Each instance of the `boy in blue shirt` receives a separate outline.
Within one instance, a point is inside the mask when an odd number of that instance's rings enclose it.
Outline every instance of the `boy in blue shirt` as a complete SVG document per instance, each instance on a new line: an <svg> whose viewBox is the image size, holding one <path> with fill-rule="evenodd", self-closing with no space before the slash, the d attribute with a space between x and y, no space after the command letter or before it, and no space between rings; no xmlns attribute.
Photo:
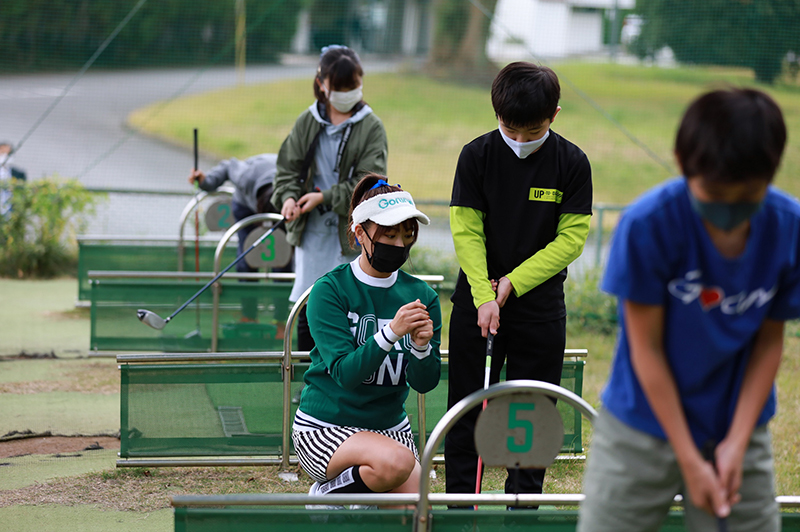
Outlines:
<svg viewBox="0 0 800 532"><path fill-rule="evenodd" d="M750 88L711 91L695 100L687 110L677 133L675 153L685 179L673 179L645 194L625 211L612 243L603 289L618 296L621 328L610 377L602 396L604 408L597 421L584 480L585 503L582 507L578 531L658 530L675 494L683 493L688 530L716 530L716 518L727 518L731 530L778 531L781 523L774 495L770 439L766 424L776 410L774 382L782 354L784 321L800 316L800 203L770 186L786 143L786 129L780 109L768 95Z"/></svg>

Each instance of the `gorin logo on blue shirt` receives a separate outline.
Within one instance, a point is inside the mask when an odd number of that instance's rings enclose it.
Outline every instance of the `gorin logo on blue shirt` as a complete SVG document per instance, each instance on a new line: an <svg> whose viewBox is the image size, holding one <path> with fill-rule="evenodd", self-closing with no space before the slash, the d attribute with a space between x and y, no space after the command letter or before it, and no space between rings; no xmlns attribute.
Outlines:
<svg viewBox="0 0 800 532"><path fill-rule="evenodd" d="M757 288L749 292L742 292L732 295L726 295L724 290L718 286L709 286L701 283L702 271L698 269L686 272L683 278L676 278L668 283L668 292L687 306L697 299L703 311L707 312L718 307L722 313L729 315L742 314L752 307L759 308L768 303L776 295L778 288L777 284L770 289L762 288Z"/></svg>
<svg viewBox="0 0 800 532"><path fill-rule="evenodd" d="M401 198L381 199L379 202L379 208L383 209L397 205L403 203L407 203L414 207L414 202L408 199L409 198L405 198L399 197Z"/></svg>

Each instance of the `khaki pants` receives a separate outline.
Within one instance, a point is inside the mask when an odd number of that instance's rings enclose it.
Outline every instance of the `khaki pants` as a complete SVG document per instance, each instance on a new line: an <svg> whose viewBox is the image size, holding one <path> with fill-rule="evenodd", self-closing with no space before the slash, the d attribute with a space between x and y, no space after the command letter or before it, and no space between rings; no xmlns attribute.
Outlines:
<svg viewBox="0 0 800 532"><path fill-rule="evenodd" d="M675 455L669 443L629 426L603 410L596 421L584 478L585 501L581 507L577 532L601 532L658 531L675 495L684 494L685 524L689 531L714 531L718 529L717 518L692 505L686 496L685 487ZM727 520L729 532L780 532L779 509L775 500L770 435L765 425L754 429L744 460L740 502L733 506Z"/></svg>

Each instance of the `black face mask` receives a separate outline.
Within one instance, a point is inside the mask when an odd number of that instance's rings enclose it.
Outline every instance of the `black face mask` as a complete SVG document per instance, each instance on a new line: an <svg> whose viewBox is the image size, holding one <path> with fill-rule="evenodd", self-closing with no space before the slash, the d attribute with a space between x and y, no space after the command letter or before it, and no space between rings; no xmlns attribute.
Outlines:
<svg viewBox="0 0 800 532"><path fill-rule="evenodd" d="M377 271L383 273L392 273L398 270L407 260L409 256L411 245L401 247L372 241L372 239L368 236L373 244L373 251L372 256L367 252L367 258L371 266Z"/></svg>

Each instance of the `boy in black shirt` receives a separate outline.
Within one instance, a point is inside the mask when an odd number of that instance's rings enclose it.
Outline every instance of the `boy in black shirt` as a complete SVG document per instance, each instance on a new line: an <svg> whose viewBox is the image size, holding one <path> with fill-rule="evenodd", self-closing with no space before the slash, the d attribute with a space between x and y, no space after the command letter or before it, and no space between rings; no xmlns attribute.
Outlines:
<svg viewBox="0 0 800 532"><path fill-rule="evenodd" d="M454 294L449 339L449 408L471 393L482 388L485 363L485 339L488 333L495 334L491 382L496 382L507 358L506 379L533 379L559 384L565 345L566 314L563 289L567 266L581 254L589 231L592 201L591 169L586 155L576 146L549 129L559 111L560 86L556 74L549 68L519 61L503 68L492 85L492 102L500 127L476 139L463 148L457 165L450 207L450 223L457 256L461 267ZM479 412L477 408L450 430L445 443L447 493L473 493L476 484L477 460L473 437L475 421ZM525 470L509 472L505 492L541 493L545 470Z"/></svg>

